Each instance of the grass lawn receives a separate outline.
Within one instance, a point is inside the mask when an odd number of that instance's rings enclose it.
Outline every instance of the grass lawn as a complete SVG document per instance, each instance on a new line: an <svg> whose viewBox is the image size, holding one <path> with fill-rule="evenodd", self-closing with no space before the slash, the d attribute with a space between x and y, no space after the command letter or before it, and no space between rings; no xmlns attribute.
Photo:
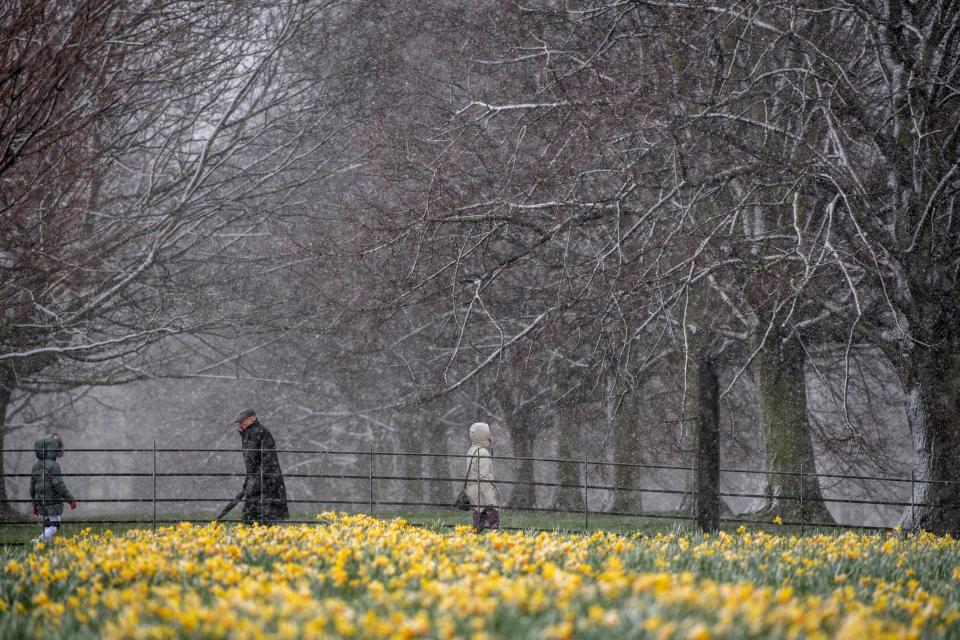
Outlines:
<svg viewBox="0 0 960 640"><path fill-rule="evenodd" d="M545 514L534 512L516 512L510 511L503 514L503 527L511 529L530 529L564 531L605 530L620 533L648 532L665 531L689 525L687 521L670 517L662 518L627 518L590 513L587 529L582 514ZM92 533L102 533L107 530L118 533L134 529L153 529L152 516L134 515L89 516L85 521L67 516L60 529L59 535L69 537L89 528ZM374 512L375 516L386 519L402 518L412 524L438 530L443 530L471 522L470 513L451 509L423 512ZM24 523L0 523L0 544L8 545L28 542L39 534L40 528L39 518ZM168 526L172 522L189 521L199 524L209 522L212 516L206 514L179 514L157 515L160 526ZM315 522L315 513L292 515L292 521ZM227 523L236 522L236 513L233 519L227 518Z"/></svg>
<svg viewBox="0 0 960 640"><path fill-rule="evenodd" d="M650 534L676 532L693 533L693 522L679 513L667 512L650 513L643 516L618 516L600 513L591 513L585 518L582 513L549 513L506 509L501 511L501 525L508 530L536 530L560 532L593 532L599 530L623 534L645 533ZM92 533L102 533L108 530L118 533L134 529L153 528L152 515L93 515L82 520L74 514L66 514L58 535L69 537L89 528ZM394 510L373 512L375 516L386 519L401 518L412 524L436 530L443 530L471 522L470 513L451 508L404 512ZM40 533L40 520L35 518L21 523L0 523L0 545L15 545L29 542ZM158 514L159 527L186 520L200 525L209 522L213 516L207 513ZM761 530L781 534L800 533L800 528L793 526L777 526L770 522L758 521L748 525L751 530ZM316 513L293 514L293 522L315 522ZM723 523L721 530L734 531L739 527L739 523ZM239 510L235 510L226 523L237 522ZM811 533L812 529L808 526L804 532Z"/></svg>

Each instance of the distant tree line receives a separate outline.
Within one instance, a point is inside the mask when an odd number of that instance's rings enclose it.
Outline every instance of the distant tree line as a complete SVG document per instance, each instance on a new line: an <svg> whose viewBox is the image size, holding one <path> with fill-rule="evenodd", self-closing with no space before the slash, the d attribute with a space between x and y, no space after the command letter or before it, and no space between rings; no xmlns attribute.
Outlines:
<svg viewBox="0 0 960 640"><path fill-rule="evenodd" d="M515 441L526 442L538 425L535 407L554 406L569 425L572 406L600 392L611 396L614 415L625 417L652 377L670 369L680 376L683 422L680 448L701 470L700 482L716 485L720 400L739 376L752 377L762 429L769 513L795 515L800 483L797 469L816 470L806 389L809 367L829 361L839 380L828 385L852 449L868 447L867 438L850 416L862 361L882 360L897 377L914 446L915 503L926 505L904 512L904 525L944 531L960 525L960 424L958 420L958 244L960 17L957 4L865 3L826 7L818 3L680 3L588 1L500 3L381 10L373 20L392 24L406 71L384 79L384 92L397 103L376 124L381 137L367 211L379 214L380 232L368 247L387 254L395 282L383 304L433 321L400 338L405 351L436 354L438 362L417 356L448 390L460 389L479 376L478 388L494 395ZM829 521L816 478L805 478L808 516ZM721 509L717 499L700 516L712 527ZM614 447L614 455L633 456L636 448Z"/></svg>
<svg viewBox="0 0 960 640"><path fill-rule="evenodd" d="M615 463L664 455L697 468L680 488L695 494L700 526L714 529L725 508L719 496L719 459L750 449L725 425L755 415L765 476L756 514L832 522L816 470L883 471L902 453L888 449L883 430L904 415L912 441L913 494L901 522L909 528L960 530L960 3L658 2L605 0L453 3L305 1L205 4L79 0L69 3L20 0L4 7L0 69L0 421L42 391L168 376L261 381L312 419L361 424L410 448L429 448L475 417L503 425L515 456L528 458L548 432L561 459L576 460L600 438ZM613 511L640 508L636 474L617 467ZM579 509L582 493L560 489L555 504ZM579 485L581 467L560 464L562 483ZM533 486L510 496L515 506L533 505ZM518 465L518 478L534 479L534 465Z"/></svg>

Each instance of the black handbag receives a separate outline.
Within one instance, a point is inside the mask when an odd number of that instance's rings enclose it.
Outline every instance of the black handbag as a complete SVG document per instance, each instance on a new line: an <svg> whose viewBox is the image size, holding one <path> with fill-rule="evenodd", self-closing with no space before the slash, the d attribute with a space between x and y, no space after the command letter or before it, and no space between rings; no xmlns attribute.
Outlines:
<svg viewBox="0 0 960 640"><path fill-rule="evenodd" d="M456 500L455 505L458 510L465 511L469 511L471 508L469 497L467 495L465 488L458 493Z"/></svg>
<svg viewBox="0 0 960 640"><path fill-rule="evenodd" d="M463 485L455 500L455 506L458 510L465 511L469 511L471 508L471 503L466 491L467 482L469 477L470 469L472 466L473 460L472 458L469 464L467 472L463 482ZM475 455L479 461L479 450Z"/></svg>

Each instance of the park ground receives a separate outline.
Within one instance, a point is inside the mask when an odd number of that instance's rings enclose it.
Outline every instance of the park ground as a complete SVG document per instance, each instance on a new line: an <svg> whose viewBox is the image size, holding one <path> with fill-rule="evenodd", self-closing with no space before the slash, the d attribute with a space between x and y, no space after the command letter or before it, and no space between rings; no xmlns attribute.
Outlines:
<svg viewBox="0 0 960 640"><path fill-rule="evenodd" d="M0 556L0 638L360 637L499 638L960 638L960 541L928 534L841 532L797 534L782 530L739 529L706 535L679 530L622 534L601 530L584 533L520 530L476 534L466 526L415 526L403 519L331 512L322 514L316 523L268 527L188 523L114 531L86 529L60 538L50 547L6 546Z"/></svg>
<svg viewBox="0 0 960 640"><path fill-rule="evenodd" d="M695 528L690 516L679 512L659 511L637 516L622 516L599 513L556 512L500 510L504 529L575 534L601 531L626 535L668 533L692 533ZM66 515L60 530L61 535L69 537L87 529L92 533L102 533L108 530L115 534L134 529L155 528L187 521L199 525L210 523L213 517L209 514L176 512L156 515L157 527L152 516L140 514L95 515L84 517L70 513ZM361 512L386 520L401 518L409 524L439 531L447 530L470 522L470 514L453 509L436 508L417 512L391 510L387 511ZM0 522L0 547L27 544L40 533L40 518L23 517L17 522ZM797 526L780 525L770 520L757 518L746 521L751 530L763 530L773 534L813 532L809 524L804 530ZM291 513L291 522L299 524L318 523L316 512ZM735 531L741 524L740 520L722 523L721 528L729 532ZM239 524L238 517L235 512L224 521L227 526Z"/></svg>

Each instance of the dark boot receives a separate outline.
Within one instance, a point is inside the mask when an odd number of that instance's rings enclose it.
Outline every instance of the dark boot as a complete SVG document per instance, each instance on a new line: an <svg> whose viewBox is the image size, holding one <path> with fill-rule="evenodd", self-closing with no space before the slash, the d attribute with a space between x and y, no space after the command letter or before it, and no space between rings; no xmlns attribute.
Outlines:
<svg viewBox="0 0 960 640"><path fill-rule="evenodd" d="M485 527L491 529L500 529L500 519L498 510L492 507L488 507L484 509L483 516L485 516Z"/></svg>

